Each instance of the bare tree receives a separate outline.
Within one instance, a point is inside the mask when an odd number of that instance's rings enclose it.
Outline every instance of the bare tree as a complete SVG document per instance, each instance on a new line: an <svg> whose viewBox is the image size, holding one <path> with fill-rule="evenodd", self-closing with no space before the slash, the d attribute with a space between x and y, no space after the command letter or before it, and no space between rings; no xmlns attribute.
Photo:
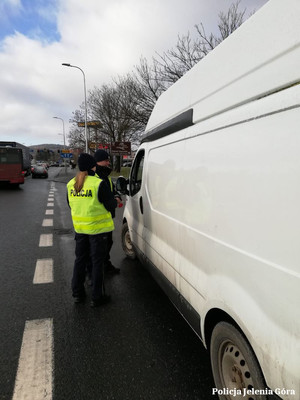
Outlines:
<svg viewBox="0 0 300 400"><path fill-rule="evenodd" d="M159 96L170 86L183 76L189 70L219 44L243 23L246 10L239 11L240 0L232 4L226 13L220 11L218 25L219 35L211 33L207 34L202 23L195 26L196 32L196 37L192 38L189 32L186 35L178 36L176 47L165 52L161 55L158 54L152 58L152 63L149 63L143 56L140 60L140 64L135 67L135 72L132 76L139 88L139 100L138 108L140 112L140 120L146 125L152 110Z"/></svg>
<svg viewBox="0 0 300 400"><path fill-rule="evenodd" d="M90 92L88 102L89 106L89 110L93 118L100 121L102 125L100 132L106 139L107 144L117 141L133 141L143 127L143 123L139 111L139 88L134 80L130 75L116 78L110 85L103 85L100 89L96 88Z"/></svg>
<svg viewBox="0 0 300 400"><path fill-rule="evenodd" d="M239 11L239 7L241 0L239 0L232 4L226 13L222 12L219 13L219 20L218 24L219 34L217 36L212 33L208 35L206 33L203 24L201 23L195 26L198 34L197 44L196 45L201 53L205 56L225 39L235 31L244 21L246 9Z"/></svg>
<svg viewBox="0 0 300 400"><path fill-rule="evenodd" d="M134 75L141 90L145 101L144 105L144 109L151 112L154 105L161 93L167 89L163 84L163 82L154 64L150 66L145 58L141 56L140 60L140 64L134 67L138 73Z"/></svg>
<svg viewBox="0 0 300 400"><path fill-rule="evenodd" d="M179 79L199 61L203 58L204 55L199 43L191 38L190 33L186 34L188 35L178 36L176 47L163 53L162 55L157 54L157 58L153 57L153 69L160 78L161 80L161 86L165 88L165 90Z"/></svg>
<svg viewBox="0 0 300 400"><path fill-rule="evenodd" d="M108 145L117 141L129 142L138 145L140 139L140 135L145 125L144 116L141 106L141 94L140 87L132 76L128 75L113 80L112 83L104 85L100 88L95 87L92 91L89 92L87 103L89 120L98 120L101 124L101 128L89 128L89 138L91 142L106 144ZM83 129L78 127L78 122L83 120L83 110L81 106L81 110L76 110L73 114L73 125L69 135L70 141L70 145L74 147L84 147L85 141L83 134ZM118 171L121 166L119 161L116 166Z"/></svg>
<svg viewBox="0 0 300 400"><path fill-rule="evenodd" d="M195 26L197 36L193 39L189 33L178 37L176 46L161 55L157 54L150 63L142 56L139 65L135 66L135 71L131 74L113 79L111 84L104 85L89 92L88 105L89 118L99 120L103 128L90 131L90 139L97 142L110 143L117 141L130 141L134 144L138 143L142 132L145 128L153 108L159 96L170 86L180 78L243 23L246 10L239 11L240 0L236 0L230 7L226 13L219 12L218 31L220 32L216 35L212 33L207 34L202 23ZM75 147L84 144L83 130L77 127L77 122L83 118L83 106L74 113L74 123L69 136L71 145Z"/></svg>
<svg viewBox="0 0 300 400"><path fill-rule="evenodd" d="M180 78L197 63L234 31L243 23L246 10L240 11L239 8L241 0L239 0L232 4L226 13L220 11L218 25L219 35L212 34L214 33L207 34L202 23L195 25L197 35L195 39L191 38L190 34L179 36L175 48L167 51L153 59L153 65L152 70L159 76L163 83L161 85L166 88L175 82Z"/></svg>
<svg viewBox="0 0 300 400"><path fill-rule="evenodd" d="M89 91L87 102L88 108L88 120L98 120L101 124L101 128L89 128L89 140L99 143L109 144L116 141L123 140L126 136L130 136L129 127L133 126L129 121L129 105L131 102L130 98L126 99L130 94L126 79L119 78L119 82L104 85L100 88L95 87L93 91ZM80 109L73 112L73 116L72 120L73 124L71 128L69 136L70 144L74 147L84 147L85 141L84 132L83 128L78 127L78 122L84 122L84 110L82 105Z"/></svg>
<svg viewBox="0 0 300 400"><path fill-rule="evenodd" d="M78 127L78 123L84 121L84 111L83 106L82 104L80 110L75 110L75 112L73 112L73 116L71 120L69 121L73 123L73 124L70 129L68 136L69 145L73 148L80 148L84 149L85 147L85 141L86 143L84 128L82 128Z"/></svg>
<svg viewBox="0 0 300 400"><path fill-rule="evenodd" d="M219 43L230 35L240 26L241 26L244 21L244 20L246 9L242 10L244 11L239 11L239 7L241 0L236 1L238 2L232 4L226 14L222 12L219 15L219 20L218 27L220 32L221 38L221 39L216 38L216 42L220 42Z"/></svg>

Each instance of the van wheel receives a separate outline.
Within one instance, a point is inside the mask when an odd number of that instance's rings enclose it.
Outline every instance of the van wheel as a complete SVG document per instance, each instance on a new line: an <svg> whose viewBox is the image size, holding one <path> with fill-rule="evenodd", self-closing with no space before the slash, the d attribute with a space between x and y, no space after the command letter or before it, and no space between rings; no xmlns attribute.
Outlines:
<svg viewBox="0 0 300 400"><path fill-rule="evenodd" d="M121 237L122 245L123 250L128 258L133 259L137 258L136 257L136 253L135 252L131 241L127 223L124 223L122 227Z"/></svg>
<svg viewBox="0 0 300 400"><path fill-rule="evenodd" d="M211 339L210 352L212 370L216 387L223 392L219 397L222 400L235 400L241 396L238 395L240 392L245 400L267 400L267 395L256 395L251 393L251 389L258 389L265 390L266 387L262 373L253 351L248 343L241 333L232 325L226 322L221 322L214 328Z"/></svg>

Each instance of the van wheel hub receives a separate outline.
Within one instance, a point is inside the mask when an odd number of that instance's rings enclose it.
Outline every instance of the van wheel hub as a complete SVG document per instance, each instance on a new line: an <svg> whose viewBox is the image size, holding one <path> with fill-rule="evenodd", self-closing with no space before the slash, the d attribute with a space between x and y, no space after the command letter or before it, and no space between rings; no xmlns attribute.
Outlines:
<svg viewBox="0 0 300 400"><path fill-rule="evenodd" d="M220 349L221 354L220 355L222 360L221 365L222 371L225 387L235 388L242 390L245 388L249 388L253 387L253 383L248 367L244 358L241 352L238 347L230 342L223 344L223 348Z"/></svg>

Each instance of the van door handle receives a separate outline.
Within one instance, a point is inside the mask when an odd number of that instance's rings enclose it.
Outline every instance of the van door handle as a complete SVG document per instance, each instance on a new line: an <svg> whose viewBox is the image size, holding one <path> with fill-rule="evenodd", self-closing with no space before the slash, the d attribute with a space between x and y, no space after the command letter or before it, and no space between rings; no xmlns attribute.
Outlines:
<svg viewBox="0 0 300 400"><path fill-rule="evenodd" d="M141 196L139 199L139 202L140 208L142 215L143 213L143 201Z"/></svg>

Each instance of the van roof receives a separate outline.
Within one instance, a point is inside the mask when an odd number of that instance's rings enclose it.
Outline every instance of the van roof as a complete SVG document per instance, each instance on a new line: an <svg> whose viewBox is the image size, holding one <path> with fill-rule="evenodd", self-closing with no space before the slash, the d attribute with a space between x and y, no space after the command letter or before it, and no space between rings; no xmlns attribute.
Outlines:
<svg viewBox="0 0 300 400"><path fill-rule="evenodd" d="M190 120L188 125L182 125L181 129L187 126L201 121L223 112L280 90L300 81L300 0L270 0L261 9L190 70L159 97L150 117L147 125L143 141L157 139L162 126L166 133L166 127L173 124L174 120L178 120L190 110ZM166 134L174 132L176 128L172 128Z"/></svg>

